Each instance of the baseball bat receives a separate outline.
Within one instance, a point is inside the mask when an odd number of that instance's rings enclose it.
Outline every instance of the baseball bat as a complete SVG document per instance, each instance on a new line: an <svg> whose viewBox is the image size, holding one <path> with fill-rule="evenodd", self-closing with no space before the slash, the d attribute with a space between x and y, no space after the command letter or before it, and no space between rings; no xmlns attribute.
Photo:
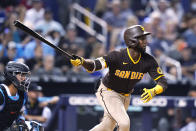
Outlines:
<svg viewBox="0 0 196 131"><path fill-rule="evenodd" d="M73 58L73 56L67 52L63 50L57 46L53 44L47 40L42 36L38 33L34 31L22 23L18 20L15 20L14 23L15 26L28 34L34 37L48 45L53 48L62 53L70 58Z"/></svg>

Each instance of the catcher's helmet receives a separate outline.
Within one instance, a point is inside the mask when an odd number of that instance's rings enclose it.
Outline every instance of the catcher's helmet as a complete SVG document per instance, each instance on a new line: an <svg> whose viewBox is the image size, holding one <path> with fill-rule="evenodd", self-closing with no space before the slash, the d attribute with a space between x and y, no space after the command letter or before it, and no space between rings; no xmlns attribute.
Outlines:
<svg viewBox="0 0 196 131"><path fill-rule="evenodd" d="M19 62L11 61L9 62L8 63L5 68L4 75L5 79L11 82L18 90L23 91L28 91L28 89L30 82L30 72L29 67L25 64ZM24 80L20 82L16 77L17 74L21 74L20 75L25 78Z"/></svg>
<svg viewBox="0 0 196 131"><path fill-rule="evenodd" d="M138 37L142 37L141 36L152 34L149 32L145 32L144 27L140 25L136 25L132 26L126 29L124 33L124 38L125 42L128 47L136 47L139 42L138 41Z"/></svg>

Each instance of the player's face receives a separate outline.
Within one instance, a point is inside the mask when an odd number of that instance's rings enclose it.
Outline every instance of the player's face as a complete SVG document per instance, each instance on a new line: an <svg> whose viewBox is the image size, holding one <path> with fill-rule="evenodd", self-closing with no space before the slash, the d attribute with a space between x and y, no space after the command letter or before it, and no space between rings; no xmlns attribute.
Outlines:
<svg viewBox="0 0 196 131"><path fill-rule="evenodd" d="M15 76L17 79L19 83L20 88L25 88L20 90L24 91L28 91L28 89L30 82L30 74L32 73L28 72L18 72L14 73L17 74Z"/></svg>
<svg viewBox="0 0 196 131"><path fill-rule="evenodd" d="M26 73L19 73L16 75L16 79L17 78L19 82L26 81L29 77L30 74Z"/></svg>
<svg viewBox="0 0 196 131"><path fill-rule="evenodd" d="M146 51L147 41L147 36L145 35L138 38L139 41L138 48L141 52L145 52Z"/></svg>

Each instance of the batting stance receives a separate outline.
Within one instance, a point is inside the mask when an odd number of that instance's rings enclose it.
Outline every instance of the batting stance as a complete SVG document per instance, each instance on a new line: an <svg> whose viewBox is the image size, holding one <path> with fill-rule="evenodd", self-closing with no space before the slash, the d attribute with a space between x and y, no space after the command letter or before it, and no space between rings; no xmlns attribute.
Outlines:
<svg viewBox="0 0 196 131"><path fill-rule="evenodd" d="M145 32L144 28L140 25L135 25L126 29L124 33L124 38L127 48L119 51L113 51L106 55L102 57L98 58L94 60L89 59L85 59L78 56L74 56L75 59L70 60L73 65L76 66L82 65L88 72L92 72L106 68L109 68L109 72L102 78L101 83L96 93L96 96L99 102L104 108L104 115L103 119L101 123L97 125L89 131L113 131L116 125L120 131L130 131L130 120L128 114L126 112L130 103L130 96L133 90L135 84L143 78L144 74L148 73L158 84L153 88L149 89L144 88L141 97L142 101L145 103L151 100L154 96L163 92L167 87L167 82L160 68L155 60L152 56L145 52L147 44L147 35L151 35L149 32Z"/></svg>
<svg viewBox="0 0 196 131"><path fill-rule="evenodd" d="M26 92L30 83L30 71L28 66L22 63L11 61L6 65L5 69L4 74L5 79L3 83L4 84L0 84L0 129L1 131L8 130L12 130L20 128L21 129L27 129L27 126L24 121L23 117L21 117L21 110L23 106L27 100L27 94ZM15 124L12 123L15 121Z"/></svg>

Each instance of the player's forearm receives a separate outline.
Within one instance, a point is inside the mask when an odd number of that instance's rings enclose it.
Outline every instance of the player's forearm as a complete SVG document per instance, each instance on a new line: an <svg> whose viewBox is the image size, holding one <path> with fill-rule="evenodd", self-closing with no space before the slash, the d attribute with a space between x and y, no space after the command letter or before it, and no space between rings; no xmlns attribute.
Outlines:
<svg viewBox="0 0 196 131"><path fill-rule="evenodd" d="M94 60L89 59L85 59L79 56L73 55L73 57L74 58L70 59L71 64L74 66L78 66L82 65L88 72L92 72L97 71L103 69L107 67L105 60L104 58L103 60L103 57L98 58Z"/></svg>
<svg viewBox="0 0 196 131"><path fill-rule="evenodd" d="M95 68L95 64L94 60L88 59L83 59L83 61L82 65L87 71L92 72L93 72Z"/></svg>
<svg viewBox="0 0 196 131"><path fill-rule="evenodd" d="M58 102L59 101L59 97L58 96L54 96L51 101L49 101L50 104L54 104Z"/></svg>
<svg viewBox="0 0 196 131"><path fill-rule="evenodd" d="M31 115L27 115L26 114L25 119L29 120L33 120L38 121L42 123L46 121L46 118L42 116L35 116Z"/></svg>
<svg viewBox="0 0 196 131"><path fill-rule="evenodd" d="M157 83L157 86L160 86L161 88L163 88L163 91L161 93L164 92L167 89L167 81L165 77L163 77L159 79L158 83ZM157 89L159 89L157 88ZM159 91L160 92L160 91ZM160 93L159 93L160 94Z"/></svg>

